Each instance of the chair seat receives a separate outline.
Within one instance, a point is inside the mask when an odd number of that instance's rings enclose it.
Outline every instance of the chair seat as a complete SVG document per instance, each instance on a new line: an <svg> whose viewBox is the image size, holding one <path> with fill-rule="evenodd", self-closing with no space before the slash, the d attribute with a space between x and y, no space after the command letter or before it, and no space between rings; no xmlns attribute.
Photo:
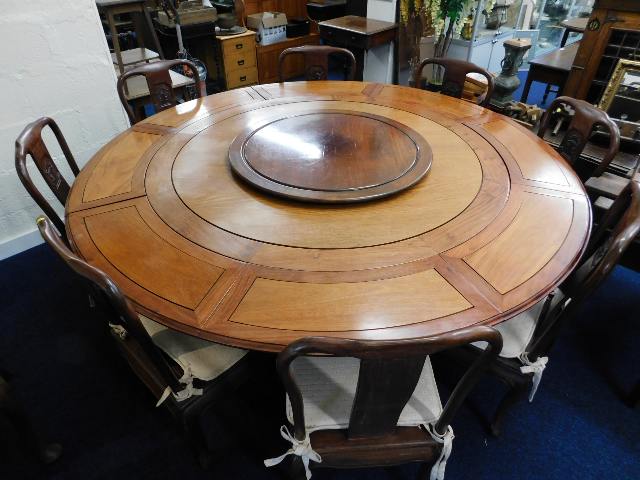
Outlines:
<svg viewBox="0 0 640 480"><path fill-rule="evenodd" d="M305 425L307 432L324 429L338 429L347 428L355 395L359 372L360 360L350 357L300 357L293 362L292 367L294 378L301 390L304 403ZM412 396L401 413L398 423L399 426L413 426L430 423L438 419L442 411L442 406L429 357L427 357L419 380ZM293 417L290 402L287 395L286 404L286 412L289 422L293 425Z"/></svg>
<svg viewBox="0 0 640 480"><path fill-rule="evenodd" d="M178 332L156 322L144 316L139 315L141 321L155 345L163 351L181 367L184 372L190 371L193 377L203 381L210 381L222 374L245 356L248 351L219 344Z"/></svg>
<svg viewBox="0 0 640 480"><path fill-rule="evenodd" d="M532 338L545 303L547 297L545 297L527 310L506 321L499 324L493 327L501 333L503 340L503 348L499 355L504 358L518 358L525 352L528 345ZM554 308L564 297L561 291L557 289L551 302L550 309ZM486 348L486 342L477 342L472 345L482 349Z"/></svg>

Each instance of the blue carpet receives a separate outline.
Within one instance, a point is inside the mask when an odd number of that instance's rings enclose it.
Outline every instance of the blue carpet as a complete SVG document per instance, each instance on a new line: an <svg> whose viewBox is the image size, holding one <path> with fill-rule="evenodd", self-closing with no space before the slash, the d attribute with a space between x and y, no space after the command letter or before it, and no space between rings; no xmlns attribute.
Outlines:
<svg viewBox="0 0 640 480"><path fill-rule="evenodd" d="M212 439L223 440L234 433L247 441L226 453L208 472L198 468L186 440L167 411L154 408L152 397L116 354L105 328L93 319L80 284L46 246L39 246L0 263L0 366L12 372L15 393L45 437L62 443L65 451L59 462L45 469L21 457L0 458L0 479L107 479L279 479L280 471L262 467L261 458L285 448L276 432L284 406L279 388L273 379L266 379L241 391L219 410L228 424L210 431ZM481 419L492 412L505 387L489 377L474 391L453 424L456 438L446 477L450 479L640 479L640 411L625 406L620 398L640 377L640 321L640 274L619 266L561 337L553 353L534 403L517 405L498 439L488 436ZM352 471L316 470L314 480L399 480L416 478L416 465ZM450 372L436 371L439 382L446 385Z"/></svg>

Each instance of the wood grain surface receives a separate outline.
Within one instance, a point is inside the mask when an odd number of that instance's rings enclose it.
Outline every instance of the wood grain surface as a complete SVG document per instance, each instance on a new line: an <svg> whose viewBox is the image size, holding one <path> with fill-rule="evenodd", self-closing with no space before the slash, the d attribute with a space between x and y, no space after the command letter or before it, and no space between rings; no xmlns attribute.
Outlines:
<svg viewBox="0 0 640 480"><path fill-rule="evenodd" d="M315 334L362 339L403 339L445 332L476 324L494 325L529 307L556 286L570 272L583 251L590 231L591 211L583 187L569 166L545 143L509 119L469 103L429 92L384 84L321 81L263 85L230 91L189 102L144 120L106 145L78 175L67 204L67 234L77 253L113 277L140 312L181 331L233 346L276 352L295 339ZM394 178L411 165L411 146L399 135L395 146L376 144L375 136L396 135L360 126L376 117L411 131L432 153L431 171L416 184L395 195L364 203L342 204L304 203L262 192L233 174L227 153L235 138L283 118L277 130L280 142L267 132L251 152L256 169L285 183L307 182L305 188L351 188ZM294 142L323 136L313 125L295 121L328 116L345 137L356 136L363 147L355 150L346 144L330 153L329 163L349 154L356 164L343 176L328 172L304 176L306 165L283 166L295 161L286 151ZM386 157L399 156L377 173L367 168L372 150L383 149ZM347 118L359 118L352 126Z"/></svg>

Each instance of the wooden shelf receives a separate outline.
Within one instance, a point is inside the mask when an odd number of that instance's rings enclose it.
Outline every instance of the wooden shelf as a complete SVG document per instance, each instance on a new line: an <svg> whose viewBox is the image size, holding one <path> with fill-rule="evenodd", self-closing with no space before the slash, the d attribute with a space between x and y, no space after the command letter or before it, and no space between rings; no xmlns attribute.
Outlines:
<svg viewBox="0 0 640 480"><path fill-rule="evenodd" d="M136 49L125 50L121 51L122 62L124 66L133 65L138 63L147 62L151 60L159 58L159 54L155 51L144 48L134 48ZM118 64L117 59L115 52L112 52L111 55L113 63L117 65Z"/></svg>

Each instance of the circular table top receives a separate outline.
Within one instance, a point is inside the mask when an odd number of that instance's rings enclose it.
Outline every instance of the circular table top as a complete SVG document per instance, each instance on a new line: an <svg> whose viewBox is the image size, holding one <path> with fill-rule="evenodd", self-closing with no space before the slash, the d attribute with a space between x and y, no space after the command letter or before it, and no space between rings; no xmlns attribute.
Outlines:
<svg viewBox="0 0 640 480"><path fill-rule="evenodd" d="M318 335L365 339L402 339L441 333L476 324L494 325L526 309L553 289L573 269L588 240L591 216L588 200L579 179L555 151L515 122L476 105L434 93L390 85L326 81L263 85L230 91L186 103L140 122L102 148L81 172L73 186L66 208L68 235L78 254L113 277L140 312L178 330L233 346L274 351L303 336ZM333 204L302 202L266 193L234 174L228 156L233 141L241 141L253 170L281 185L314 192L356 191L373 185L378 187L405 177L421 151L429 153L430 172L399 193L365 203ZM381 149L390 160L383 168L371 168L372 153ZM309 138L322 161L317 167L296 149L310 153ZM349 158L344 176L336 173L335 165Z"/></svg>

